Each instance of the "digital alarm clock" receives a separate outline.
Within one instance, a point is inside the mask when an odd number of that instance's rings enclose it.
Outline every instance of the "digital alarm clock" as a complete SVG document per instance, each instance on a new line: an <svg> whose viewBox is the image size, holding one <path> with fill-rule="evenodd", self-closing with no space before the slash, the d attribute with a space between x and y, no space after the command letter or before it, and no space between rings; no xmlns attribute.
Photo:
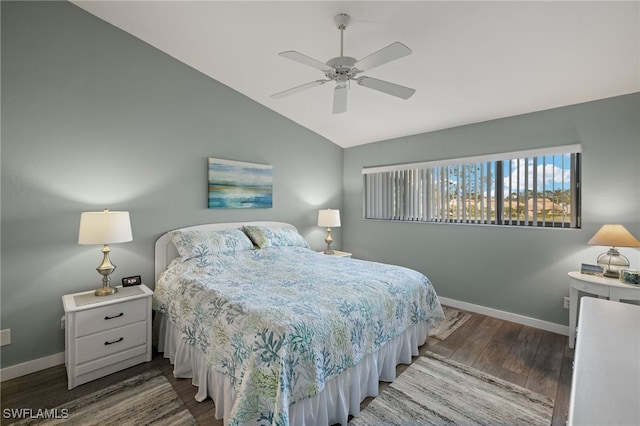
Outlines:
<svg viewBox="0 0 640 426"><path fill-rule="evenodd" d="M127 277L122 278L122 285L125 287L129 286L138 285L142 283L140 274L135 276Z"/></svg>

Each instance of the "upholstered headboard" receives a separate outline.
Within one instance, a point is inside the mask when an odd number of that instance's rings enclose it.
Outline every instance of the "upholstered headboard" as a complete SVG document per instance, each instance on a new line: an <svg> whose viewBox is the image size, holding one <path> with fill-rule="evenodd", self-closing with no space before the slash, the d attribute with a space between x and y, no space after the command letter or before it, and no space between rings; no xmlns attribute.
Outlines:
<svg viewBox="0 0 640 426"><path fill-rule="evenodd" d="M158 238L155 244L155 279L154 283L157 283L160 275L166 269L170 262L178 256L177 250L169 238L169 231ZM199 230L208 231L241 229L245 225L269 226L274 227L295 227L292 225L284 222L262 221L256 222L217 223L198 225L175 229L178 230Z"/></svg>

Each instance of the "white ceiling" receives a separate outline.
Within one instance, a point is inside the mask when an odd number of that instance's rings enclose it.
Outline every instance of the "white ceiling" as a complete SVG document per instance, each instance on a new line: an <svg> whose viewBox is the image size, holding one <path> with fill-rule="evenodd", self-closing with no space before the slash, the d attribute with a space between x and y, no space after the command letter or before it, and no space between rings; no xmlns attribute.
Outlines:
<svg viewBox="0 0 640 426"><path fill-rule="evenodd" d="M553 2L458 1L446 2L421 1L283 2L259 1L77 1L73 3L265 106L343 147L347 147L640 91L640 2L583 1ZM297 85L324 78L322 72L278 56L279 51L295 50L324 62L339 55L340 37L332 19L337 13L348 13L353 20L345 32L345 55L360 59L396 41L402 42L414 52L410 55L362 74L415 88L417 93L406 101L352 83L349 93L348 112L338 115L332 114L333 82L279 100L271 99L270 95Z"/></svg>

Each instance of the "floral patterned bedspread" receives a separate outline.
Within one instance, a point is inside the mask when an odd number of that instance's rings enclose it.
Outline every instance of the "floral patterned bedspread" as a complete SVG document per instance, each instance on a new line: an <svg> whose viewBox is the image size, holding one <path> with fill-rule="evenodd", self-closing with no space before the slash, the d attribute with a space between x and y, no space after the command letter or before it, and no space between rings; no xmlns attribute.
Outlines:
<svg viewBox="0 0 640 426"><path fill-rule="evenodd" d="M228 421L230 425L243 424L269 424L288 425L288 407L299 400L316 395L328 379L355 365L366 356L420 321L444 317L433 286L424 275L404 267L323 255L303 247L269 247L269 248L222 253L193 259L183 262L177 258L162 275L155 288L154 308L166 314L171 322L182 330L183 338L204 353L211 367L229 377L236 391L237 398Z"/></svg>

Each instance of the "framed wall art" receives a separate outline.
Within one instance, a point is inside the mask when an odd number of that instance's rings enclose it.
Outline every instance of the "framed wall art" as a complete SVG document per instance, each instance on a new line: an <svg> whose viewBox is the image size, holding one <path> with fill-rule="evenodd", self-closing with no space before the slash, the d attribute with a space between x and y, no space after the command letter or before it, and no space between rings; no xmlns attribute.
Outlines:
<svg viewBox="0 0 640 426"><path fill-rule="evenodd" d="M208 208L272 208L272 197L273 175L271 165L267 165L212 158L208 158Z"/></svg>

